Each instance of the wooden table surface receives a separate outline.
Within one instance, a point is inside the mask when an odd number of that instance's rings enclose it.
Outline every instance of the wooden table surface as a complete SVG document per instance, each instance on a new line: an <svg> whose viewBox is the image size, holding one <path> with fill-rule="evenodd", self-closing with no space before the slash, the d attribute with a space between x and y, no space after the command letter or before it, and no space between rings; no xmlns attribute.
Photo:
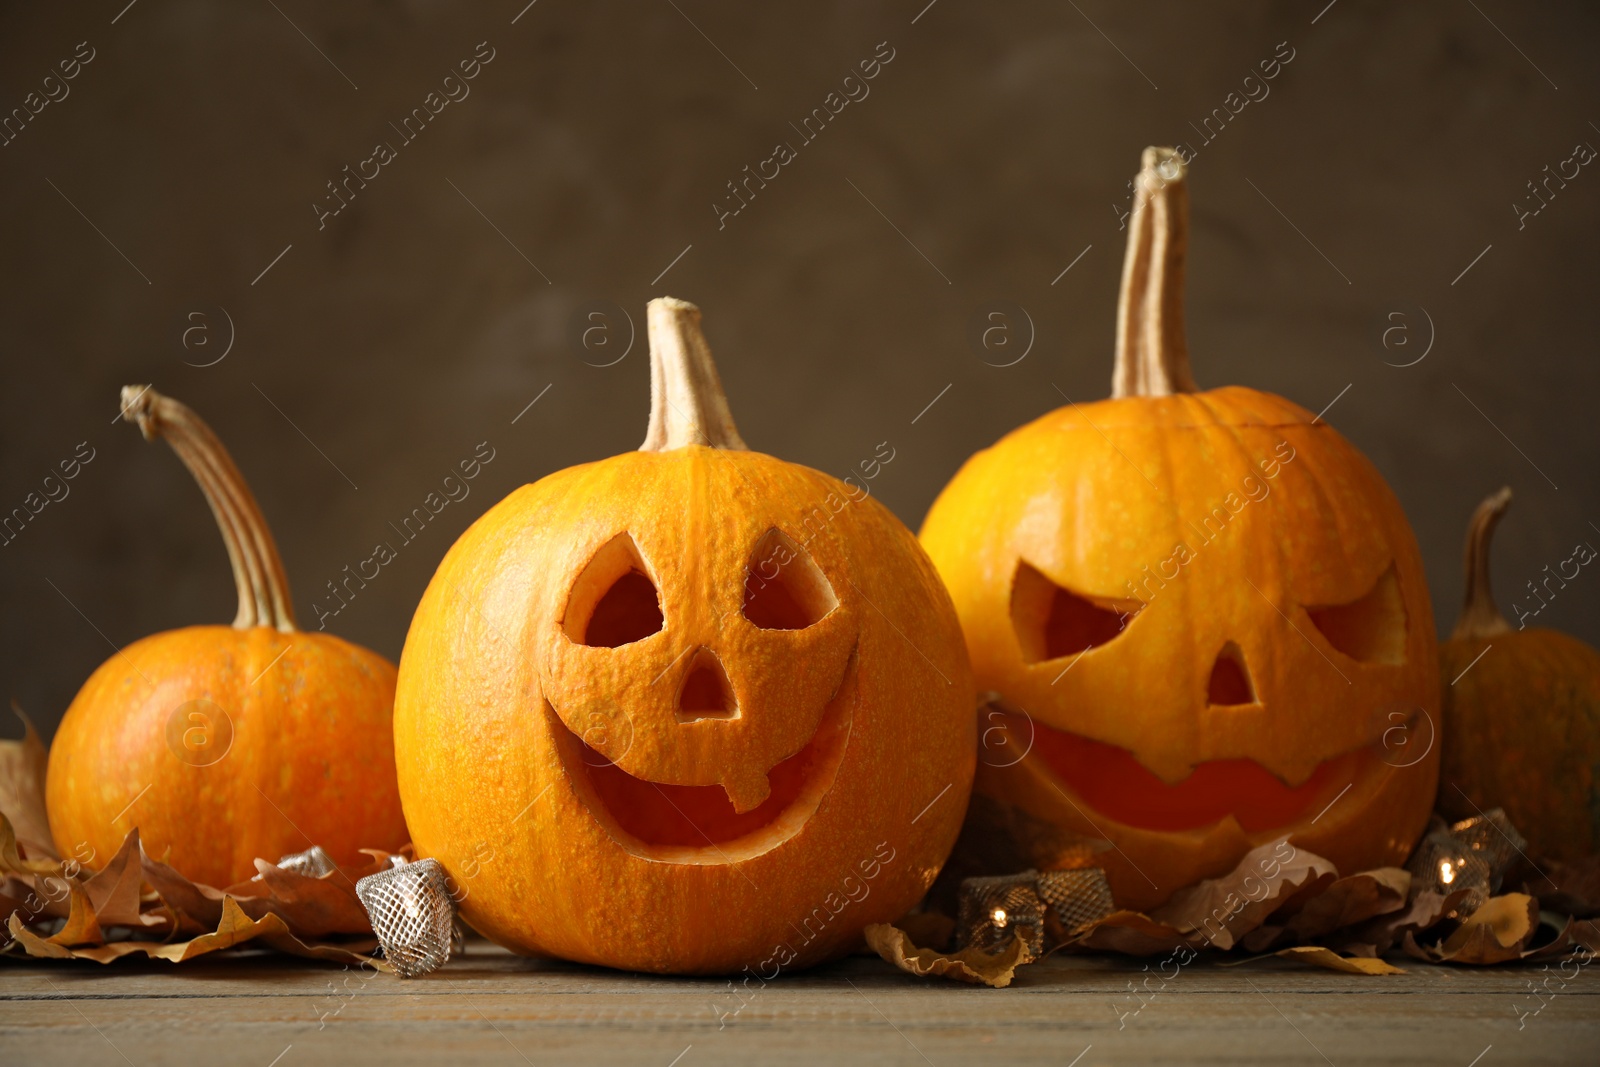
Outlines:
<svg viewBox="0 0 1600 1067"><path fill-rule="evenodd" d="M1147 977L1140 964L1110 957L1057 957L1021 971L1012 988L995 990L915 980L874 959L859 957L773 982L739 1000L725 981L659 978L515 957L478 940L444 969L414 981L271 956L165 963L65 964L6 959L0 966L0 1064L238 1064L279 1067L313 1064L562 1064L694 1067L704 1064L889 1064L1044 1063L1075 1067L1103 1064L1388 1064L1499 1067L1506 1064L1600 1064L1600 967L1564 979L1553 967L1449 968L1405 962L1408 974L1381 978L1342 975L1269 959L1229 968L1197 960L1142 1003L1128 991ZM1528 987L1548 980L1543 1007Z"/></svg>

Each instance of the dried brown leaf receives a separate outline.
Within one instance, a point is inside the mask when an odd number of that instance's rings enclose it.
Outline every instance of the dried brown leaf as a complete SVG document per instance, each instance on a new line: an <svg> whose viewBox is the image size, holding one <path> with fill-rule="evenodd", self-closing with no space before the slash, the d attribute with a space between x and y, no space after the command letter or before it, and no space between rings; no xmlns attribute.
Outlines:
<svg viewBox="0 0 1600 1067"><path fill-rule="evenodd" d="M65 947L102 944L105 939L88 896L77 883L68 883L70 898L70 911L66 922L61 929L47 939L52 943Z"/></svg>
<svg viewBox="0 0 1600 1067"><path fill-rule="evenodd" d="M1366 951L1358 951L1356 945L1371 947L1371 955L1382 955L1401 943L1406 935L1422 933L1447 920L1455 918L1472 892L1468 888L1445 894L1424 890L1415 892L1406 908L1379 917L1341 935L1350 940L1340 946L1344 951L1367 955Z"/></svg>
<svg viewBox="0 0 1600 1067"><path fill-rule="evenodd" d="M953 954L946 954L915 946L901 929L885 924L872 924L864 932L867 941L881 957L901 970L918 977L933 975L967 983L999 988L1009 985L1018 966L1025 962L1027 947L1020 939L1013 939L999 954L991 955L976 948L969 948Z"/></svg>
<svg viewBox="0 0 1600 1067"><path fill-rule="evenodd" d="M1233 947L1245 934L1257 928L1295 894L1312 894L1317 882L1332 882L1337 876L1336 868L1326 859L1289 844L1286 837L1249 851L1230 874L1201 882L1178 892L1165 904L1151 912L1149 917L1187 936L1194 947L1208 945L1225 950Z"/></svg>
<svg viewBox="0 0 1600 1067"><path fill-rule="evenodd" d="M375 939L343 944L319 943L297 939L280 917L270 914L257 921L247 916L231 898L224 898L218 929L183 942L128 941L77 948L71 948L40 937L30 931L13 915L9 925L12 934L28 955L40 958L74 958L106 963L132 954L178 963L214 952L256 942L281 952L304 957L367 965L386 970L389 965L368 955L376 945Z"/></svg>
<svg viewBox="0 0 1600 1067"><path fill-rule="evenodd" d="M1390 975L1407 973L1403 970L1375 957L1350 957L1342 956L1327 947L1306 945L1280 949L1274 954L1279 957L1297 960L1343 973L1371 975Z"/></svg>
<svg viewBox="0 0 1600 1067"><path fill-rule="evenodd" d="M229 888L228 894L235 897L242 910L256 919L271 913L283 918L290 927L302 936L321 937L331 934L372 934L370 920L354 889L355 880L339 869L317 878L286 870L260 859L256 861L260 879ZM263 894L246 898L237 895L241 889L266 889Z"/></svg>
<svg viewBox="0 0 1600 1067"><path fill-rule="evenodd" d="M1522 958L1527 944L1538 927L1539 919L1537 902L1527 894L1514 893L1490 898L1439 945L1420 945L1410 932L1405 935L1404 948L1410 954L1424 960L1474 965L1489 965Z"/></svg>
<svg viewBox="0 0 1600 1067"><path fill-rule="evenodd" d="M214 930L221 921L224 894L221 890L191 882L171 866L151 858L141 851L143 877L176 916L180 933L194 935Z"/></svg>
<svg viewBox="0 0 1600 1067"><path fill-rule="evenodd" d="M1137 956L1150 956L1168 953L1179 947L1190 946L1191 939L1170 926L1159 922L1142 913L1124 910L1116 912L1100 920L1069 942L1073 947L1116 952L1121 954Z"/></svg>
<svg viewBox="0 0 1600 1067"><path fill-rule="evenodd" d="M1281 924L1260 927L1241 938L1240 943L1247 951L1260 952L1282 944L1302 944L1325 936L1337 930L1364 922L1376 916L1393 913L1405 907L1411 883L1411 873L1399 868L1380 868L1336 880L1320 892L1303 900L1298 909Z"/></svg>
<svg viewBox="0 0 1600 1067"><path fill-rule="evenodd" d="M33 857L24 857L19 849L14 829L9 819L4 813L0 811L0 872L15 874L60 874L61 864L55 859L47 856Z"/></svg>
<svg viewBox="0 0 1600 1067"><path fill-rule="evenodd" d="M138 831L135 827L127 835L115 856L83 885L101 928L118 925L136 927L161 924L162 920L151 915L149 923L141 912L141 886L142 880L141 851Z"/></svg>
<svg viewBox="0 0 1600 1067"><path fill-rule="evenodd" d="M33 725L14 700L11 707L24 726L24 736L19 740L0 740L0 814L4 814L14 829L16 840L22 844L31 859L56 859L45 802L45 785L48 754Z"/></svg>

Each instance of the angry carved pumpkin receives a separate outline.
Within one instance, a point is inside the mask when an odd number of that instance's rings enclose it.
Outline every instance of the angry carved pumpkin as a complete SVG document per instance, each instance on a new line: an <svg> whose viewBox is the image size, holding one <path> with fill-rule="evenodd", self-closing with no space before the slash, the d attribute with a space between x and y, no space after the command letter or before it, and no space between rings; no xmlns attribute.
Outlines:
<svg viewBox="0 0 1600 1067"><path fill-rule="evenodd" d="M693 305L659 298L648 307L653 401L649 433L640 450L556 473L517 491L480 518L449 551L419 604L402 655L396 705L396 747L404 809L419 855L438 858L451 876L465 920L513 950L629 969L689 973L748 971L766 977L848 951L866 924L897 919L926 892L960 828L976 758L971 679L958 623L936 573L910 533L885 508L830 476L748 450L735 429Z"/></svg>
<svg viewBox="0 0 1600 1067"><path fill-rule="evenodd" d="M363 848L398 849L406 839L394 770L391 717L396 668L381 656L329 634L297 630L287 581L277 549L252 493L220 441L191 408L144 385L122 390L122 414L149 438L164 437L197 480L218 522L233 568L240 604L232 626L193 626L148 636L123 648L89 677L64 716L51 746L47 782L47 806L54 840L62 855L109 860L135 826L147 853L170 863L193 880L221 888L256 875L255 858L274 860L317 843L340 863L357 864Z"/></svg>
<svg viewBox="0 0 1600 1067"><path fill-rule="evenodd" d="M1333 428L1281 397L1238 386L1199 392L1190 374L1182 327L1181 289L1188 231L1185 164L1169 149L1145 150L1122 283L1113 399L1059 409L1014 432L968 461L931 508L920 536L955 599L979 688L998 696L980 715L982 742L968 842L1007 841L1022 862L1046 868L1077 864L1096 849L1120 905L1151 908L1188 884L1229 871L1249 849L1284 834L1348 872L1402 862L1427 822L1440 759L1432 734L1438 702L1436 641L1418 548L1399 505L1373 466Z"/></svg>

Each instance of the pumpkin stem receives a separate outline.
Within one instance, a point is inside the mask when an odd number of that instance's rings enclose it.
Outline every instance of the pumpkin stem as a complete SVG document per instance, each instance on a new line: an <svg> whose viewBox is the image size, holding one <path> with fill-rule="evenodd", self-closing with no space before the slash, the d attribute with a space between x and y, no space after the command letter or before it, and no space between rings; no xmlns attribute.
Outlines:
<svg viewBox="0 0 1600 1067"><path fill-rule="evenodd" d="M1510 487L1503 487L1479 504L1470 520L1465 549L1465 595L1463 608L1451 636L1452 640L1484 638L1510 630L1510 625L1494 603L1489 570L1489 557L1493 531L1507 509L1512 497Z"/></svg>
<svg viewBox="0 0 1600 1067"><path fill-rule="evenodd" d="M714 362L700 327L701 313L695 305L666 296L648 302L648 328L651 369L651 412L647 435L640 451L665 451L695 444L730 450L748 450L735 426Z"/></svg>
<svg viewBox="0 0 1600 1067"><path fill-rule="evenodd" d="M146 440L164 437L200 485L219 527L231 561L240 605L233 624L236 630L268 625L282 632L294 632L295 620L287 579L272 535L249 488L224 446L203 420L187 406L146 386L128 385L121 392L122 418L138 425Z"/></svg>
<svg viewBox="0 0 1600 1067"><path fill-rule="evenodd" d="M1134 181L1134 199L1119 297L1116 354L1112 385L1112 397L1157 396L1199 391L1190 371L1183 321L1183 290L1189 227L1189 198L1184 161L1173 148L1147 147L1142 154L1141 170Z"/></svg>

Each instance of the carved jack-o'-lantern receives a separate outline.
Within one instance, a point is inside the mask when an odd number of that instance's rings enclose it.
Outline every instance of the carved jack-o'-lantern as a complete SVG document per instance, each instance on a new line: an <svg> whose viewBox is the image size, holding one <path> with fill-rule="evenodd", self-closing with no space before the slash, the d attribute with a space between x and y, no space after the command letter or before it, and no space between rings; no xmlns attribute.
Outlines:
<svg viewBox="0 0 1600 1067"><path fill-rule="evenodd" d="M734 426L693 305L664 298L649 305L653 405L649 435L639 451L559 472L512 494L469 528L443 561L415 615L402 658L394 721L402 800L419 854L439 859L454 879L467 922L513 950L645 971L774 973L845 952L868 923L896 919L925 893L960 828L976 756L971 680L959 626L938 576L911 534L885 508L830 476L746 449Z"/></svg>
<svg viewBox="0 0 1600 1067"><path fill-rule="evenodd" d="M978 688L1000 695L984 714L971 839L989 844L1002 835L1030 862L1044 868L1075 862L1097 848L1120 904L1154 907L1184 885L1230 870L1248 849L1284 834L1348 872L1403 861L1427 821L1438 776L1436 640L1419 552L1400 506L1372 465L1331 426L1280 397L1237 386L1198 392L1189 371L1180 315L1188 201L1183 163L1169 150L1146 150L1123 278L1113 399L1053 411L973 457L937 499L920 534L963 619Z"/></svg>

